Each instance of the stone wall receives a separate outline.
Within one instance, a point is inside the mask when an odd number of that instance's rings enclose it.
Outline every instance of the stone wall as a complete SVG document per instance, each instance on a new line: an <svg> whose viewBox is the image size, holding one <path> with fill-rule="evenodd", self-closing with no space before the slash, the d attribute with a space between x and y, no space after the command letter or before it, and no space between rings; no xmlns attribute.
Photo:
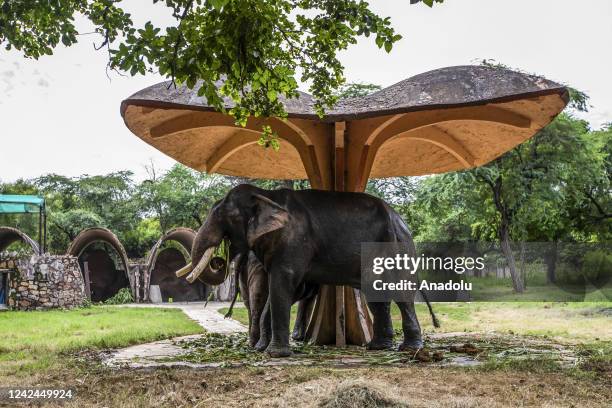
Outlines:
<svg viewBox="0 0 612 408"><path fill-rule="evenodd" d="M59 256L46 254L41 256L35 255L13 259L4 259L0 264L0 269L6 269L10 270L8 281L8 306L13 309L24 310L36 310L56 308L69 308L82 306L86 299L84 283L77 258L72 256Z"/></svg>

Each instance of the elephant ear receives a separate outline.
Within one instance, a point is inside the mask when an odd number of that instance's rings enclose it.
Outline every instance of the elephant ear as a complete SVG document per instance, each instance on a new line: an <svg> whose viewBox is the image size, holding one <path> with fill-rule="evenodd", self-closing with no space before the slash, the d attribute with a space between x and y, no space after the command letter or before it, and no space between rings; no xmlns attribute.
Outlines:
<svg viewBox="0 0 612 408"><path fill-rule="evenodd" d="M279 204L268 198L259 194L253 194L254 197L257 203L257 209L254 216L249 221L247 233L247 238L250 248L262 236L276 230L283 228L287 223L289 219L289 215L287 210Z"/></svg>

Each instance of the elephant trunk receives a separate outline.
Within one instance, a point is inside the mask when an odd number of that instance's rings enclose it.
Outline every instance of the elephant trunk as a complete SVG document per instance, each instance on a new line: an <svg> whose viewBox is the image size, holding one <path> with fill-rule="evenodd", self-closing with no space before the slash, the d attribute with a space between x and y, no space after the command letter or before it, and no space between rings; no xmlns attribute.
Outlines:
<svg viewBox="0 0 612 408"><path fill-rule="evenodd" d="M223 233L209 218L200 229L197 234L192 249L192 262L175 273L177 277L187 275L187 282L192 283L199 279L206 284L211 285L219 285L226 279L225 268L225 261L221 258L213 257L215 251L217 247L221 242L223 238Z"/></svg>

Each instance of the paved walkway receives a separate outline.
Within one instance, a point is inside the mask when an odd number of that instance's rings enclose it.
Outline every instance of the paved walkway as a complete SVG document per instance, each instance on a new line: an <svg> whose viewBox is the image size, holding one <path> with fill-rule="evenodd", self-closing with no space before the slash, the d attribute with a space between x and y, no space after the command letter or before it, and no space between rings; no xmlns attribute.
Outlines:
<svg viewBox="0 0 612 408"><path fill-rule="evenodd" d="M182 340L196 339L202 335L196 335L184 336L172 339L137 345L113 351L103 359L106 365L117 367L125 366L134 368L157 367L167 365L177 365L192 366L187 362L176 362L168 363L164 361L188 352L178 344ZM227 334L247 331L247 327L232 319L226 319L218 311L219 309L229 307L230 302L210 302L204 307L205 302L175 302L173 303L151 304L131 304L121 305L117 307L137 307L176 308L180 309L189 317L195 321L208 332ZM242 303L236 303L236 307L243 307Z"/></svg>
<svg viewBox="0 0 612 408"><path fill-rule="evenodd" d="M189 317L195 321L207 331L224 334L228 334L242 332L246 332L247 328L236 320L224 318L217 310L230 307L230 302L209 302L204 308L205 302L175 302L169 303L149 304L151 303L121 305L121 307L138 307L171 308L179 308ZM235 307L243 307L242 302L236 302Z"/></svg>

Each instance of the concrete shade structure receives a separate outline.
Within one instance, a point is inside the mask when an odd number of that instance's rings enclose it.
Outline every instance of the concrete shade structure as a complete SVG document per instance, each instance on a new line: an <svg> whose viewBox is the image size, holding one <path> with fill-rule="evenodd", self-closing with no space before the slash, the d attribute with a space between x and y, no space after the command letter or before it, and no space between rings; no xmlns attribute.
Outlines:
<svg viewBox="0 0 612 408"><path fill-rule="evenodd" d="M481 66L460 66L439 69L415 76L367 96L342 100L322 118L315 115L313 97L302 92L298 99L282 100L289 117L285 120L274 118L251 118L244 128L235 125L232 117L216 111L194 90L183 87L171 88L167 81L142 90L122 102L121 113L128 128L145 142L191 168L205 172L255 178L284 179L308 179L313 188L340 191L363 191L369 178L423 175L469 169L486 164L534 135L553 120L565 107L569 99L568 91L564 86L545 79L500 68ZM371 338L371 322L359 291L348 288L323 287L318 298L308 332L309 338L320 344L364 344ZM257 145L263 125L270 125L280 138L280 152ZM226 108L232 107L231 101L226 100Z"/></svg>

